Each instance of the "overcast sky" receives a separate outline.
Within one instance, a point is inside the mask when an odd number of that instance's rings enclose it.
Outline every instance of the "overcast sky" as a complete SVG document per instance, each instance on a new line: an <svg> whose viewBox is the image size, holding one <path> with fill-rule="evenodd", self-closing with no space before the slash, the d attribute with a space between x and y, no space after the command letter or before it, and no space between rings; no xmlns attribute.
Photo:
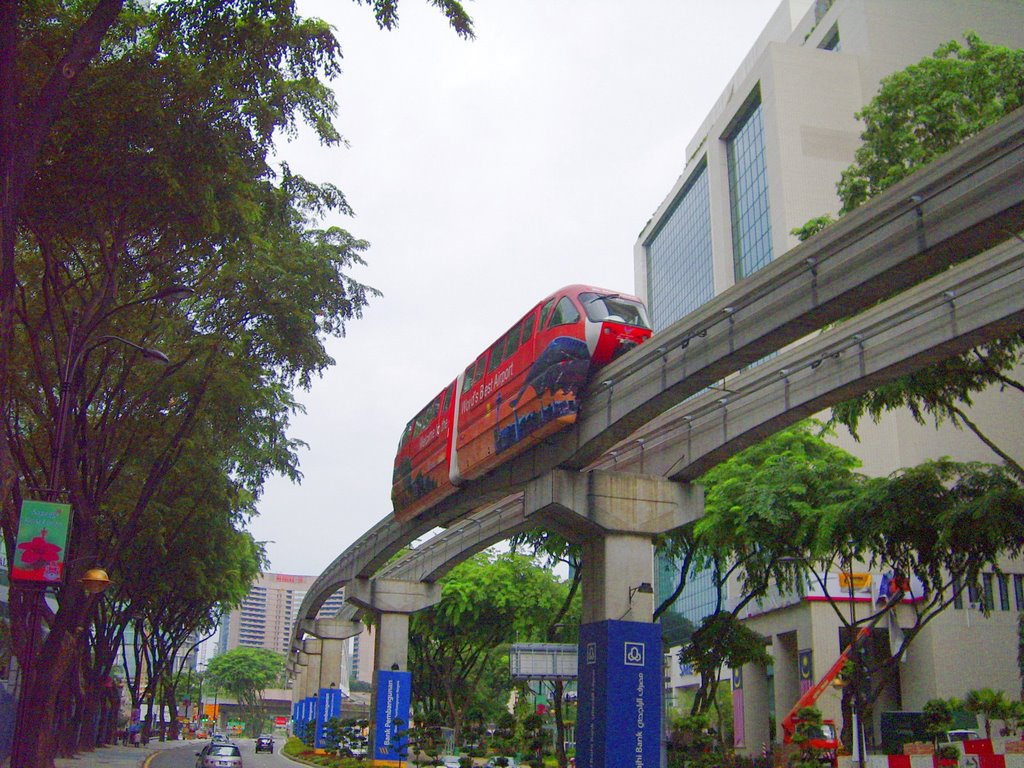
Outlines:
<svg viewBox="0 0 1024 768"><path fill-rule="evenodd" d="M478 0L464 3L474 20L476 40L461 40L426 0L401 0L399 29L378 31L369 8L342 0L299 2L304 15L321 17L334 26L344 51L343 74L333 83L340 109L337 124L349 146L324 149L307 137L279 145L279 154L298 174L342 188L357 215L332 221L372 244L354 277L384 292L343 338L328 342L336 364L310 391L297 393L308 413L294 419L290 435L310 444L300 457L304 479L299 486L276 477L268 485L251 528L257 539L267 541L273 572L316 575L389 510L394 451L405 423L534 303L562 285L579 282L633 293L633 249L637 236L684 168L685 148L777 6L779 0Z"/></svg>

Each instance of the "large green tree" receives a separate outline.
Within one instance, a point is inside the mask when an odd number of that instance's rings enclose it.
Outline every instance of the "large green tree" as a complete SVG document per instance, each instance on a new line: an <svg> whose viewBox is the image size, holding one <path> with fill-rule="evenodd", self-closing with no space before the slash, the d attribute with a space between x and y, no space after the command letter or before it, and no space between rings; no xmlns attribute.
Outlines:
<svg viewBox="0 0 1024 768"><path fill-rule="evenodd" d="M701 687L693 702L692 714L707 712L714 706L720 671L727 662L739 664L764 657L755 654L756 641L734 628L736 619L745 614L749 605L766 596L771 588L793 589L805 578L806 561L835 561L843 547L824 534L827 514L856 498L863 479L856 471L859 461L820 437L813 422L800 422L735 455L700 478L705 488L705 515L693 525L668 534L658 547L680 563L680 588L692 573L710 572L717 595L717 605L693 635L690 646L683 649L683 657L694 663L701 675ZM738 584L739 592L729 606L724 603L728 584ZM658 609L662 612L675 596L669 596Z"/></svg>
<svg viewBox="0 0 1024 768"><path fill-rule="evenodd" d="M275 135L304 119L327 144L341 141L332 123L336 105L324 80L338 73L339 44L325 23L300 18L289 0L216 2L172 1L144 8L114 0L60 4L2 3L0 17L0 391L7 439L0 443L0 497L3 531L12 544L22 496L66 494L75 510L69 579L53 616L35 593L14 590L12 609L18 652L24 656L33 616L40 611L48 627L44 657L26 687L31 733L23 734L21 765L46 766L52 761L62 708L54 706L57 692L75 686L85 650L79 630L95 615L96 600L84 594L75 580L85 568L99 563L115 572L122 560L147 555L135 547L155 515L174 513L176 471L185 456L230 520L242 523L269 472L298 476L293 442L284 433L296 404L290 393L333 362L323 349L323 336L342 333L373 292L346 275L365 245L340 229L315 229L314 221L331 210L348 211L340 190L307 182L267 163ZM193 285L197 297L173 311L149 300L177 281ZM158 344L175 362L159 371L140 365L139 348ZM471 32L457 1L436 1L462 35ZM395 2L373 5L382 27L396 23Z"/></svg>
<svg viewBox="0 0 1024 768"><path fill-rule="evenodd" d="M214 686L232 695L242 709L247 735L255 736L262 732L265 715L262 696L267 688L281 680L285 666L285 656L268 649L241 647L212 658L206 670L206 677Z"/></svg>
<svg viewBox="0 0 1024 768"><path fill-rule="evenodd" d="M880 653L869 671L873 687L860 692L870 705L883 692L900 659L923 628L953 601L956 590L979 580L981 572L996 567L1002 557L1020 554L1024 545L1024 490L1001 466L937 460L881 478L867 478L856 472L858 460L820 437L816 423L803 421L724 461L701 478L706 490L705 515L690 528L671 533L662 546L695 572L709 571L718 590L718 605L698 630L683 655L702 671L702 688L694 703L694 715L712 706L718 671L728 660L749 656L751 640L729 632L729 616L736 619L773 590L793 592L809 581L821 588L843 626L851 621L841 602L846 595L828 594L828 577L856 562L876 570L893 571L912 578L922 588L908 608L914 620L904 626L903 637L892 652ZM859 627L892 607L884 605L856 617ZM723 600L727 583L732 590L728 607ZM844 708L848 714L852 694L844 695Z"/></svg>
<svg viewBox="0 0 1024 768"><path fill-rule="evenodd" d="M413 616L410 627L410 668L416 681L415 692L418 707L425 712L442 712L455 731L456 741L461 738L466 713L476 706L491 709L507 700L509 693L506 646L513 641L528 642L545 640L549 618L557 612L565 601L567 586L531 558L515 554L496 554L484 552L455 567L442 581L442 598L438 604ZM484 683L497 684L502 679L507 682L503 687L484 689Z"/></svg>
<svg viewBox="0 0 1024 768"><path fill-rule="evenodd" d="M939 47L933 55L884 79L877 94L857 116L865 126L853 164L842 173L837 189L844 215L1003 117L1024 106L1024 51L988 44L969 32L963 44L954 40ZM907 408L918 422L950 423L973 433L1024 482L1024 458L1013 455L970 415L972 400L979 393L993 387L1019 397L1024 391L1019 369L1024 351L1024 334L1018 333L888 383L834 408L832 420L846 426L856 436L859 423L867 415L877 421L886 411ZM806 237L829 223L830 217L820 217L797 231Z"/></svg>

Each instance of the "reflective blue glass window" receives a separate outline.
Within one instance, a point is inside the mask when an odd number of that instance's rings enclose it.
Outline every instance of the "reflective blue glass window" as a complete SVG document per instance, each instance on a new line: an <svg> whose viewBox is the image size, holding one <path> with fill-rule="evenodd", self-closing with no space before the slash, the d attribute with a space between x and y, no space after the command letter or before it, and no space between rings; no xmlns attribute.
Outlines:
<svg viewBox="0 0 1024 768"><path fill-rule="evenodd" d="M739 116L736 127L726 138L735 277L738 281L768 264L772 258L771 231L762 111L759 94Z"/></svg>
<svg viewBox="0 0 1024 768"><path fill-rule="evenodd" d="M648 272L648 295L652 324L655 330L662 330L714 297L710 209L707 165L703 161L691 175L672 208L647 246Z"/></svg>
<svg viewBox="0 0 1024 768"><path fill-rule="evenodd" d="M669 609L681 615L697 627L704 618L714 612L718 601L718 590L713 571L709 569L697 570L691 566L684 589ZM657 560L656 606L671 595L678 583L681 562L660 553Z"/></svg>

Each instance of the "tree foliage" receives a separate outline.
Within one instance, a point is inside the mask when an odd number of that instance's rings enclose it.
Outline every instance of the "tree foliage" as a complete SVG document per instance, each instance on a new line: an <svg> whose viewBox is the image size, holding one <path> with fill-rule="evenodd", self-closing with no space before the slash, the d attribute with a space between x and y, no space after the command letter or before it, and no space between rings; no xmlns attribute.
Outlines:
<svg viewBox="0 0 1024 768"><path fill-rule="evenodd" d="M546 637L549 617L555 614L563 603L567 589L551 572L538 566L531 558L515 554L497 554L484 552L455 567L442 581L442 598L438 604L413 616L410 625L410 664L416 684L417 707L426 712L443 712L460 739L465 715L474 705L496 715L508 697L507 644L512 641L543 641Z"/></svg>
<svg viewBox="0 0 1024 768"><path fill-rule="evenodd" d="M297 442L286 434L291 414L299 408L291 393L333 364L323 340L342 333L376 292L351 277L367 244L337 227L318 227L326 213L351 213L340 189L305 180L269 163L274 140L306 122L327 145L341 143L329 79L339 72L340 44L325 22L300 17L292 0L177 0L147 5L99 0L58 4L0 3L0 291L0 398L6 435L0 446L0 518L7 543L13 543L21 497L64 492L75 508L69 581L55 613L14 589L12 611L16 650L23 655L35 607L45 615L47 664L27 685L32 732L23 760L33 767L52 762L55 733L64 735L63 755L85 746L88 729L68 727L87 719L81 692L110 673L111 645L117 643L144 577L131 566L156 552L172 552L173 532L215 514L237 532L253 512L265 478L274 471L298 479ZM250 539L224 542L232 565L222 578L190 571L207 590L189 605L172 606L176 593L163 591L143 621L206 622L215 600L232 600L258 559ZM123 585L100 605L76 587L81 569L103 564ZM432 0L461 36L472 37L471 22L456 0ZM196 297L173 309L151 299L173 284L191 285ZM141 364L140 348L158 346L174 362L160 371ZM397 24L397 2L373 3L381 27ZM55 707L57 692L71 692L72 705ZM167 650L178 641L149 627Z"/></svg>
<svg viewBox="0 0 1024 768"><path fill-rule="evenodd" d="M280 681L284 673L285 656L268 649L241 647L212 658L206 670L206 677L215 685L234 696L243 710L247 726L247 735L254 736L262 732L264 719L263 696L265 689Z"/></svg>
<svg viewBox="0 0 1024 768"><path fill-rule="evenodd" d="M940 46L931 57L884 78L877 94L857 116L866 126L852 166L843 172L838 187L843 213L850 211L1013 111L1024 105L1024 51L988 44L973 33L966 33L965 45L953 40Z"/></svg>
<svg viewBox="0 0 1024 768"><path fill-rule="evenodd" d="M818 433L822 425L803 421L776 434L721 463L700 478L705 488L705 514L694 526L670 533L659 546L680 561L680 585L692 574L709 572L718 595L716 607L692 635L690 645L683 648L680 656L694 664L701 675L701 687L694 701L692 714L707 712L713 705L721 668L730 661L739 666L749 661L765 659L763 641L757 653L757 639L739 632L738 617L746 614L748 606L767 596L771 588L792 589L804 583L808 562L833 562L846 542L838 538L829 520L837 511L857 497L863 478L855 471L859 464L856 458L827 442ZM727 586L734 580L740 587L729 607L723 602Z"/></svg>

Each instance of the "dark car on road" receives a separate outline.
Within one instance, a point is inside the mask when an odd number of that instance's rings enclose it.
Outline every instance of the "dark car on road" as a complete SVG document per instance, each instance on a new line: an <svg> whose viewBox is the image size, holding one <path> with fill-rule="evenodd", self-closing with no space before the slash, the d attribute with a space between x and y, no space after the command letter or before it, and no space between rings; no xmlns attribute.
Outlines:
<svg viewBox="0 0 1024 768"><path fill-rule="evenodd" d="M259 753L264 751L273 753L274 744L273 737L269 735L261 735L256 739L255 746L255 752Z"/></svg>

